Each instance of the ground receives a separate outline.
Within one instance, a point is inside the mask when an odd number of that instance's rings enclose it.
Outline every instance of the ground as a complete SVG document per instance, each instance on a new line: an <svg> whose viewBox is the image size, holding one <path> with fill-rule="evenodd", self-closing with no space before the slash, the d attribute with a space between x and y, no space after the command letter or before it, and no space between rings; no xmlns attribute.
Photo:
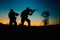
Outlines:
<svg viewBox="0 0 60 40"><path fill-rule="evenodd" d="M40 27L34 26L29 26L31 27L26 26L16 25L18 26L10 25L5 25L0 23L0 32L60 32L60 25L55 25L43 26L38 26Z"/></svg>

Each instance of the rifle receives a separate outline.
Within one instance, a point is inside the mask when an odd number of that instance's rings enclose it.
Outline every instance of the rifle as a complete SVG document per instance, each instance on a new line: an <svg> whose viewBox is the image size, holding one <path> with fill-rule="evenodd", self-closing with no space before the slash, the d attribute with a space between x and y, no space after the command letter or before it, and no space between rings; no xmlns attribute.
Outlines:
<svg viewBox="0 0 60 40"><path fill-rule="evenodd" d="M37 10L33 9L35 10L31 10L31 16L35 11L39 11L36 9Z"/></svg>
<svg viewBox="0 0 60 40"><path fill-rule="evenodd" d="M16 13L14 14L17 16L20 14Z"/></svg>

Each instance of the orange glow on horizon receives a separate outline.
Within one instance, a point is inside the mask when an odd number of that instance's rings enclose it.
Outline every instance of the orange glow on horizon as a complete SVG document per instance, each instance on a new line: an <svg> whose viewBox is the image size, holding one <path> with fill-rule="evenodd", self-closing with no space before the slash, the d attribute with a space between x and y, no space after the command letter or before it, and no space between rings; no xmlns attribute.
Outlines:
<svg viewBox="0 0 60 40"><path fill-rule="evenodd" d="M31 26L43 26L44 24L39 22L37 23L33 22L35 23L31 23ZM9 24L9 21L4 20L3 19L0 23L7 24ZM53 21L49 22L49 25L53 25L57 23L55 22L51 22ZM17 21L17 25L18 25L22 22ZM24 25L28 25L27 21L26 23L25 21Z"/></svg>
<svg viewBox="0 0 60 40"><path fill-rule="evenodd" d="M34 19L35 18L31 19L31 26L44 26L43 22L40 21L42 20ZM0 23L7 24L9 24L9 19L7 18L0 18ZM54 25L59 22L55 20L50 20L48 25ZM18 17L17 21L17 25L21 24L21 19L20 21ZM24 25L28 25L27 21L26 23L25 21Z"/></svg>

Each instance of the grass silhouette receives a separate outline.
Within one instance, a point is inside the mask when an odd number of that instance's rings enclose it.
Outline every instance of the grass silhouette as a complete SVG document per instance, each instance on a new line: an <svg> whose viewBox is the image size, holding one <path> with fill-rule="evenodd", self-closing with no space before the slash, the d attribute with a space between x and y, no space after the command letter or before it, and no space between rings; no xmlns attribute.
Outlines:
<svg viewBox="0 0 60 40"><path fill-rule="evenodd" d="M7 25L0 23L0 32L60 32L60 25L59 24L55 25L43 26L38 26L40 27L34 26L30 26L30 27L23 25L25 26L17 25L18 26L13 25L9 25L5 24Z"/></svg>

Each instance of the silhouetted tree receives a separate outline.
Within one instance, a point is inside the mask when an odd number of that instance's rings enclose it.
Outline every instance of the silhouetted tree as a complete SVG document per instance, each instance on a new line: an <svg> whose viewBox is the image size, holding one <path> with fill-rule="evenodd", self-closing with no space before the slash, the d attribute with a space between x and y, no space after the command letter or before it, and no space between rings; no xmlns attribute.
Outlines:
<svg viewBox="0 0 60 40"><path fill-rule="evenodd" d="M10 9L10 11L8 15L8 16L10 20L9 25L12 25L13 22L15 26L16 24L17 26L16 17L16 16L20 15L16 13L12 10L14 9Z"/></svg>
<svg viewBox="0 0 60 40"><path fill-rule="evenodd" d="M44 11L42 14L42 15L44 18L44 20L43 21L45 26L48 24L49 18L50 15L48 11Z"/></svg>

